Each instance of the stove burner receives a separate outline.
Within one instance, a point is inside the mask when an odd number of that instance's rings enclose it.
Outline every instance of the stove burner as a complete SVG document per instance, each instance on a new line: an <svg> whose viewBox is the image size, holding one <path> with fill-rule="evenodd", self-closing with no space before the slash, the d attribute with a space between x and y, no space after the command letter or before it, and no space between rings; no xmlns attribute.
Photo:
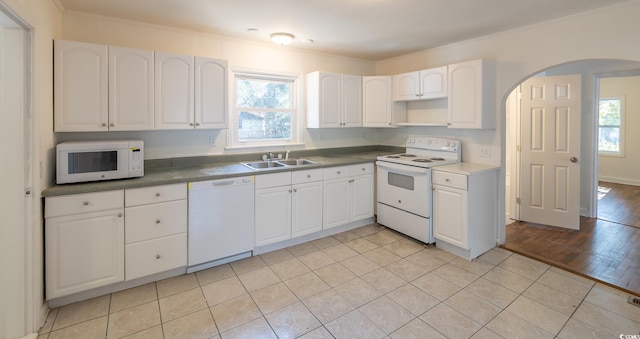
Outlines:
<svg viewBox="0 0 640 339"><path fill-rule="evenodd" d="M416 155L414 154L410 154L404 153L406 154L399 154L399 156L404 157L416 157Z"/></svg>
<svg viewBox="0 0 640 339"><path fill-rule="evenodd" d="M400 156L394 155L391 155L387 156L387 158L400 158Z"/></svg>
<svg viewBox="0 0 640 339"><path fill-rule="evenodd" d="M416 159L412 160L412 161L417 162L424 163L433 162L429 159L421 158Z"/></svg>
<svg viewBox="0 0 640 339"><path fill-rule="evenodd" d="M429 159L435 161L441 161L446 159L439 157L433 157Z"/></svg>

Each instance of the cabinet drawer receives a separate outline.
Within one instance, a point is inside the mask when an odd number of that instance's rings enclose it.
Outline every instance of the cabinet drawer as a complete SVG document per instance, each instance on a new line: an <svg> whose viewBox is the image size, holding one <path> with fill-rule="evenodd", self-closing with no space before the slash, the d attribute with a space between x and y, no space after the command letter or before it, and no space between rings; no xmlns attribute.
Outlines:
<svg viewBox="0 0 640 339"><path fill-rule="evenodd" d="M184 266L187 266L187 233L179 234L129 245L125 247L126 267L125 277L127 281L153 274Z"/></svg>
<svg viewBox="0 0 640 339"><path fill-rule="evenodd" d="M126 228L125 238L127 244L148 240L187 231L187 199L174 201L126 208L125 212Z"/></svg>
<svg viewBox="0 0 640 339"><path fill-rule="evenodd" d="M351 175L350 169L351 170L350 166L338 166L340 167L335 167L327 168L323 170L323 176L324 180L336 179L339 178L352 176Z"/></svg>
<svg viewBox="0 0 640 339"><path fill-rule="evenodd" d="M373 174L374 172L374 164L372 163L364 163L362 164L358 164L349 166L351 167L350 171L352 176L369 174Z"/></svg>
<svg viewBox="0 0 640 339"><path fill-rule="evenodd" d="M297 184L309 182L319 181L323 180L323 169L310 169L312 170L294 171L292 173L292 184Z"/></svg>
<svg viewBox="0 0 640 339"><path fill-rule="evenodd" d="M432 181L434 185L441 185L449 187L467 190L467 175L445 172L437 171L433 171Z"/></svg>
<svg viewBox="0 0 640 339"><path fill-rule="evenodd" d="M117 190L115 191L110 191L70 195L50 197L46 197L45 210L45 218L60 216L107 210L112 209L121 209L124 205L124 197L123 190Z"/></svg>
<svg viewBox="0 0 640 339"><path fill-rule="evenodd" d="M278 173L266 174L260 175L255 176L255 189L261 189L274 187L291 185L291 172L280 172Z"/></svg>
<svg viewBox="0 0 640 339"><path fill-rule="evenodd" d="M187 193L186 184L182 183L177 184L164 185L140 188L128 189L125 192L125 197L126 207L176 200L185 199L187 198Z"/></svg>

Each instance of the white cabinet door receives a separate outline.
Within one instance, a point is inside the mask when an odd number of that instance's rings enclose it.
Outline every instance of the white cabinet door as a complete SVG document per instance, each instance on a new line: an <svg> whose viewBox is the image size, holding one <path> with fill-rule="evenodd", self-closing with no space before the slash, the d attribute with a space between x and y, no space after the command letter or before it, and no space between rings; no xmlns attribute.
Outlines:
<svg viewBox="0 0 640 339"><path fill-rule="evenodd" d="M323 192L322 181L308 183L295 185L292 186L293 191L292 198L292 230L291 234L292 238L308 234L322 230Z"/></svg>
<svg viewBox="0 0 640 339"><path fill-rule="evenodd" d="M393 76L368 76L363 78L363 127L397 127L397 122L406 122L406 102L394 102L392 98L393 88Z"/></svg>
<svg viewBox="0 0 640 339"><path fill-rule="evenodd" d="M495 64L487 60L480 59L448 65L448 78L449 94L448 98L449 124L449 128L478 129L488 129L495 128L496 114L495 107L495 89L496 85Z"/></svg>
<svg viewBox="0 0 640 339"><path fill-rule="evenodd" d="M291 238L291 186L278 187L256 190L255 193L255 246L262 246Z"/></svg>
<svg viewBox="0 0 640 339"><path fill-rule="evenodd" d="M395 75L393 77L394 84L393 93L393 100L398 101L405 101L422 100L447 97L447 66L443 66L434 68Z"/></svg>
<svg viewBox="0 0 640 339"><path fill-rule="evenodd" d="M55 40L54 48L54 131L59 132L98 131L108 131L108 53L106 45L102 45L60 40Z"/></svg>
<svg viewBox="0 0 640 339"><path fill-rule="evenodd" d="M393 100L398 101L403 101L420 100L420 74L419 70L418 71L399 74L393 76Z"/></svg>
<svg viewBox="0 0 640 339"><path fill-rule="evenodd" d="M307 128L322 128L355 127L362 126L362 77L358 76L321 72L314 72L306 75L306 92Z"/></svg>
<svg viewBox="0 0 640 339"><path fill-rule="evenodd" d="M157 52L155 54L155 129L191 129L195 128L194 113L194 56L172 54Z"/></svg>
<svg viewBox="0 0 640 339"><path fill-rule="evenodd" d="M448 77L447 66L439 67L420 71L420 98L425 99L442 98L447 97L448 90L447 81Z"/></svg>
<svg viewBox="0 0 640 339"><path fill-rule="evenodd" d="M195 128L227 128L228 92L227 93L228 71L228 61L201 57L195 57Z"/></svg>
<svg viewBox="0 0 640 339"><path fill-rule="evenodd" d="M355 176L350 180L351 218L353 221L367 218L373 216L374 212L373 194L374 186L373 181L374 183L373 175L361 175L359 176Z"/></svg>
<svg viewBox="0 0 640 339"><path fill-rule="evenodd" d="M462 248L467 249L467 191L436 185L434 185L433 196L433 227L434 237L445 241Z"/></svg>
<svg viewBox="0 0 640 339"><path fill-rule="evenodd" d="M350 219L350 195L349 190L350 184L349 182L350 178L343 178L339 179L329 180L324 182L323 224L323 228L325 229L342 225L348 223Z"/></svg>
<svg viewBox="0 0 640 339"><path fill-rule="evenodd" d="M55 298L114 283L124 281L124 222L123 209L96 212L47 218L45 231L46 247L46 280L47 284L46 295L47 299Z"/></svg>
<svg viewBox="0 0 640 339"><path fill-rule="evenodd" d="M151 51L121 47L109 46L109 131L154 130L154 53Z"/></svg>
<svg viewBox="0 0 640 339"><path fill-rule="evenodd" d="M341 83L342 91L341 105L342 117L341 116L342 123L342 127L358 127L362 126L362 76L346 75L342 75Z"/></svg>

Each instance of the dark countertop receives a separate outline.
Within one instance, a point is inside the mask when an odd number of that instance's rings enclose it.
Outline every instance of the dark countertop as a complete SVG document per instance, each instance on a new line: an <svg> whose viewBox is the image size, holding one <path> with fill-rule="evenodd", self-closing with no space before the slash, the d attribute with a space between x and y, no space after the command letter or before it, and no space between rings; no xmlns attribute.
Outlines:
<svg viewBox="0 0 640 339"><path fill-rule="evenodd" d="M379 155L383 155L404 152L404 148L389 146L364 146L358 147L292 151L289 158L304 158L316 162L316 164L253 170L239 163L243 161L259 161L263 153L239 154L151 160L145 160L145 172L144 177L115 180L71 184L53 185L42 191L42 197L46 197L122 189L219 179L232 177L256 175L279 172L331 167L369 162L374 162Z"/></svg>

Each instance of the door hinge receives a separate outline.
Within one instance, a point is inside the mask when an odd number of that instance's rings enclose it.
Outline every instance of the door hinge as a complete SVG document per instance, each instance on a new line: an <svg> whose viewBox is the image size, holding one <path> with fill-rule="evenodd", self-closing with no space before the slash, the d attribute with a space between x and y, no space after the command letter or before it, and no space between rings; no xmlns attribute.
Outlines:
<svg viewBox="0 0 640 339"><path fill-rule="evenodd" d="M31 195L32 192L32 188L30 187L26 187L24 193L25 191L25 196L27 196L27 197Z"/></svg>
<svg viewBox="0 0 640 339"><path fill-rule="evenodd" d="M517 99L520 100L522 99L522 93L521 92L517 92Z"/></svg>
<svg viewBox="0 0 640 339"><path fill-rule="evenodd" d="M517 197L519 198L516 198L516 202L517 204L521 204L521 198Z"/></svg>
<svg viewBox="0 0 640 339"><path fill-rule="evenodd" d="M521 152L521 145L516 145L516 150L517 152Z"/></svg>

